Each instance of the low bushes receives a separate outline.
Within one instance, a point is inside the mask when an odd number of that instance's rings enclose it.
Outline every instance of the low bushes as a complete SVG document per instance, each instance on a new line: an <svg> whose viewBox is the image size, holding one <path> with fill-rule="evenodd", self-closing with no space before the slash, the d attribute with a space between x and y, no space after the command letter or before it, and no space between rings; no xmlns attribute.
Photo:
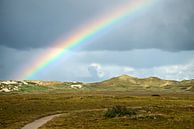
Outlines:
<svg viewBox="0 0 194 129"><path fill-rule="evenodd" d="M126 108L125 106L121 106L117 105L118 106L115 106L111 108L110 108L105 112L104 117L109 118L118 117L125 116L129 116L136 115L136 111L135 113L134 109Z"/></svg>

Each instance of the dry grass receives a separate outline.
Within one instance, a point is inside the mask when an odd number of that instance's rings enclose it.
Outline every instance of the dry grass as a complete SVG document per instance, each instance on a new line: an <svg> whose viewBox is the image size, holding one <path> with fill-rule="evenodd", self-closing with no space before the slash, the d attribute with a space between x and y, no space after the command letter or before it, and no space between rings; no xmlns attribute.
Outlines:
<svg viewBox="0 0 194 129"><path fill-rule="evenodd" d="M194 107L178 106L172 106L168 107L164 106L157 107L147 106L148 107L144 107L137 109L137 115L135 116L127 116L111 118L108 119L103 116L104 112L102 111L88 111L72 113L69 115L65 115L55 119L49 122L40 129L194 129Z"/></svg>
<svg viewBox="0 0 194 129"><path fill-rule="evenodd" d="M42 128L54 129L53 128L59 129L84 128L109 128L107 129L116 128L140 128L144 126L145 129L151 127L155 127L155 129L173 128L182 129L188 127L190 129L194 127L193 122L194 124L194 97L190 95L181 95L177 96L173 95L162 95L161 97L143 96L145 95L137 96L132 96L127 92L89 92L91 93L83 92L76 92L72 93L45 93L23 94L10 94L0 95L0 128L5 129L19 129L25 124L38 118L46 115L51 114L62 112L69 112L70 116L62 116L54 121L50 122ZM96 110L94 111L90 109L101 109L108 108L113 106L118 105L130 107L134 107L139 108L136 117L131 118L126 116L122 117L118 117L111 119L107 119L103 117L104 111ZM83 110L80 112L73 112L78 110ZM90 110L92 111L85 111Z"/></svg>

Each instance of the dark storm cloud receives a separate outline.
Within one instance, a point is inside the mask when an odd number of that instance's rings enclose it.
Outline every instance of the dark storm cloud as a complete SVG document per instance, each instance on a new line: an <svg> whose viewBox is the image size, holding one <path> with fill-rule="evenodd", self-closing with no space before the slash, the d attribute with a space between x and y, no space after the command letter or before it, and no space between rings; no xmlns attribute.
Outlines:
<svg viewBox="0 0 194 129"><path fill-rule="evenodd" d="M183 1L183 0L163 0L158 3L152 6L152 8L147 9L147 10L133 19L130 19L121 25L116 27L105 36L96 40L95 43L92 43L86 47L90 50L94 49L105 50L109 49L110 50L120 50L143 49L155 48L169 51L192 50L194 49L194 35L193 37L194 31L194 1L192 0Z"/></svg>
<svg viewBox="0 0 194 129"><path fill-rule="evenodd" d="M109 10L117 5L124 3L129 0L124 1L110 0L100 0L96 1L86 0L79 1L71 0L21 0L0 0L0 45L18 49L23 49L47 47L57 39L68 34L84 23ZM140 11L142 13L131 19L126 19L126 21L119 24L103 36L97 39L84 47L87 50L120 50L118 51L135 49L156 48L169 51L194 50L194 0L159 0L150 7Z"/></svg>
<svg viewBox="0 0 194 129"><path fill-rule="evenodd" d="M100 12L110 7L109 1L105 2L107 1L100 0L96 2L89 0L76 1L74 0L16 0L1 0L0 3L0 40L1 38L0 45L6 46L19 49L32 48L43 47L47 46L54 41L63 35L67 34L87 21L92 17L97 15ZM118 2L113 2L116 3Z"/></svg>

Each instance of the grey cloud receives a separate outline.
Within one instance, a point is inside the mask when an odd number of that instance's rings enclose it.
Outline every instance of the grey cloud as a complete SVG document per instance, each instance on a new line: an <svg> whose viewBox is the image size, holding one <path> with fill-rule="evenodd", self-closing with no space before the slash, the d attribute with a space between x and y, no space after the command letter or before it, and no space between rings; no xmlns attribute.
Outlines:
<svg viewBox="0 0 194 129"><path fill-rule="evenodd" d="M111 0L107 1L100 0L96 2L89 0L84 0L80 1L70 0L38 0L1 0L0 3L0 40L1 38L0 45L8 46L12 48L21 49L30 48L47 47L51 44L57 39L67 35L73 30L77 28L90 19L96 16L101 12L111 7L112 6L108 4ZM119 3L114 1L113 6L115 3Z"/></svg>
<svg viewBox="0 0 194 129"><path fill-rule="evenodd" d="M59 38L64 38L71 32L91 19L110 11L111 14L111 9L128 1L106 0L107 1L101 0L96 1L86 0L79 1L71 0L32 0L0 0L0 7L0 44L9 47L19 49L43 48L47 47ZM142 9L139 14L134 14L132 18L129 15L129 18L113 27L104 34L82 48L85 50L114 50L119 51L135 49L144 49L155 48L170 51L194 50L194 0L158 0L149 7Z"/></svg>
<svg viewBox="0 0 194 129"><path fill-rule="evenodd" d="M81 81L90 82L103 80L108 78L122 74L129 74L134 75L139 77L150 76L154 76L155 72L159 72L155 68L159 69L161 73L156 75L159 76L164 77L165 74L162 74L161 72L164 71L165 66L175 66L178 64L187 64L194 60L194 51L170 52L163 51L159 50L152 49L150 50L138 50L118 52L112 51L98 51L72 52L69 57L64 56L57 60L40 71L36 74L30 79L48 80L71 81ZM17 50L4 47L0 47L0 60L1 58L0 67L0 79L17 79L17 75L20 74L25 67L30 67L32 61L38 58L40 54L44 53L48 49L42 49L22 50ZM186 70L182 69L176 69L184 71L179 78L188 77L193 71L193 64L191 68L189 65ZM166 74L171 78L175 77L176 74L170 74ZM185 65L178 65L180 68ZM170 71L170 69L175 67L168 67Z"/></svg>
<svg viewBox="0 0 194 129"><path fill-rule="evenodd" d="M110 31L103 37L98 39L92 43L87 46L86 47L90 50L96 49L101 50L120 50L143 49L155 48L169 51L192 50L194 49L194 35L193 37L194 29L194 1L192 0L183 1L183 0L163 0L151 6L152 8L147 9L142 13L132 19L127 20L126 22L116 27Z"/></svg>
<svg viewBox="0 0 194 129"><path fill-rule="evenodd" d="M194 59L193 54L194 56L194 51L189 51L173 52L169 52L156 49L139 49L141 50L121 51L86 51L78 52L73 56L74 57L68 60L71 62L75 62L92 63L94 62L99 63L105 65L112 65L112 64L120 66L130 66L136 68L146 68L157 67L165 65L171 65L180 64L183 62L189 62Z"/></svg>

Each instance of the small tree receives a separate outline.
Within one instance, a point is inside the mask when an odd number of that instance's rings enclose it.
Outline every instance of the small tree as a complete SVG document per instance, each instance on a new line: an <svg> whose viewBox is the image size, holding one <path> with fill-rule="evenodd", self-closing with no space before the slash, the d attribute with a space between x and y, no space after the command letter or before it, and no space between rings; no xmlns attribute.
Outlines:
<svg viewBox="0 0 194 129"><path fill-rule="evenodd" d="M136 115L136 112L132 109L126 108L125 106L121 106L118 105L114 106L113 107L108 109L105 113L104 116L107 118L112 118L118 116L118 117L125 116L129 116Z"/></svg>

